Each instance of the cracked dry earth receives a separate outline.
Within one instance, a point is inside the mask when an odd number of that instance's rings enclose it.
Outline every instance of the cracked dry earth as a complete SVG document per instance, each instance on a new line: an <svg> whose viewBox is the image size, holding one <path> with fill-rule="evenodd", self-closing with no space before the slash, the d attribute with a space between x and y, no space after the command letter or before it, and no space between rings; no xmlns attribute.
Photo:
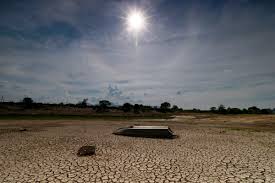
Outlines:
<svg viewBox="0 0 275 183"><path fill-rule="evenodd" d="M275 134L267 132L256 132L225 130L217 128L201 128L194 126L188 126L173 122L169 123L161 122L140 122L140 124L169 125L180 138L170 140L116 136L111 134L113 130L119 127L134 123L107 121L78 121L68 122L47 121L47 125L40 124L40 120L32 123L41 125L28 127L28 131L18 132L5 126L0 126L0 182L83 182L198 182L253 182L257 183L264 182L275 183ZM76 152L80 146L95 143L97 147L96 155L88 157L77 157Z"/></svg>

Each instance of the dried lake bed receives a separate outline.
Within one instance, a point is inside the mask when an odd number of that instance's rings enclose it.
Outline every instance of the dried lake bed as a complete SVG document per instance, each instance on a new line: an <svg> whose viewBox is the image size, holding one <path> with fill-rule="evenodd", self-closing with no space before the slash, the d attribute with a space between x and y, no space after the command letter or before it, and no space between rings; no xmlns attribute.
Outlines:
<svg viewBox="0 0 275 183"><path fill-rule="evenodd" d="M178 115L174 119L162 120L147 120L143 119L127 121L99 120L0 120L0 182L122 182L233 182L275 182L275 119L273 115L264 116L234 115L236 116L200 115ZM133 124L146 125L168 125L179 137L175 139L159 139L118 136L111 134L115 129ZM79 157L75 154L82 145L96 145L96 154L88 157ZM26 131L19 130L26 127Z"/></svg>

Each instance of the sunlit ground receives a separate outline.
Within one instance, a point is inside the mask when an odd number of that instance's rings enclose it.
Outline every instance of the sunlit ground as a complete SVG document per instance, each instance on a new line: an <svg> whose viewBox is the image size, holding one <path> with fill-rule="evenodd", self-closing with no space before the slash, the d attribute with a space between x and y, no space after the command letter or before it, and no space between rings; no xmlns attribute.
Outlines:
<svg viewBox="0 0 275 183"><path fill-rule="evenodd" d="M275 117L271 115L223 115L186 114L172 119L139 119L114 121L100 119L88 120L44 120L40 121L0 120L0 182L33 182L37 181L44 182L210 182L275 182L274 166L275 158ZM116 136L112 134L114 129L133 124L156 125L169 125L180 138L169 140ZM76 153L79 147L88 144L95 144L97 148L96 155L88 157L77 157ZM28 130L20 133L17 126L23 126Z"/></svg>

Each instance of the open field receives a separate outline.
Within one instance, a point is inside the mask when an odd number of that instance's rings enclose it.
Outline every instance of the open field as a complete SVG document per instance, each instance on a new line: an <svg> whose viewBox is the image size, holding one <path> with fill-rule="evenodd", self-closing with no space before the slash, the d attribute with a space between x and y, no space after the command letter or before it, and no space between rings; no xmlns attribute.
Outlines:
<svg viewBox="0 0 275 183"><path fill-rule="evenodd" d="M275 115L229 115L199 114L185 114L171 119L129 119L121 118L117 120L98 118L83 120L79 119L23 120L15 120L7 119L0 120L0 182L133 182L241 182L275 182ZM171 140L127 137L112 135L112 131L117 128L134 124L151 125L169 125L179 137ZM76 153L79 147L94 143L97 147L96 155L88 157L77 157ZM20 132L19 127L25 127L27 131Z"/></svg>

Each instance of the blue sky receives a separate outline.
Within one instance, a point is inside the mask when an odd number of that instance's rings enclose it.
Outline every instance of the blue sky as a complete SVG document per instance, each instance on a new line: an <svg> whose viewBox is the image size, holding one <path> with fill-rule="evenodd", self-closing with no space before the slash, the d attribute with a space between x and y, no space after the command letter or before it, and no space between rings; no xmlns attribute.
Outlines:
<svg viewBox="0 0 275 183"><path fill-rule="evenodd" d="M275 107L275 2L264 0L156 0L151 1L145 0L136 1L116 0L112 1L90 0L2 0L0 9L0 93L7 101L12 100L17 101L28 95L36 101L43 102L71 102L75 103L87 97L90 103L96 103L102 99L107 99L117 104L121 104L125 102L159 105L162 101L167 101L185 108L200 108L204 109L221 104L234 107L246 107L254 105L261 107ZM149 18L148 31L140 34L137 48L133 36L126 31L123 17L127 11L133 7L137 7L145 11Z"/></svg>

